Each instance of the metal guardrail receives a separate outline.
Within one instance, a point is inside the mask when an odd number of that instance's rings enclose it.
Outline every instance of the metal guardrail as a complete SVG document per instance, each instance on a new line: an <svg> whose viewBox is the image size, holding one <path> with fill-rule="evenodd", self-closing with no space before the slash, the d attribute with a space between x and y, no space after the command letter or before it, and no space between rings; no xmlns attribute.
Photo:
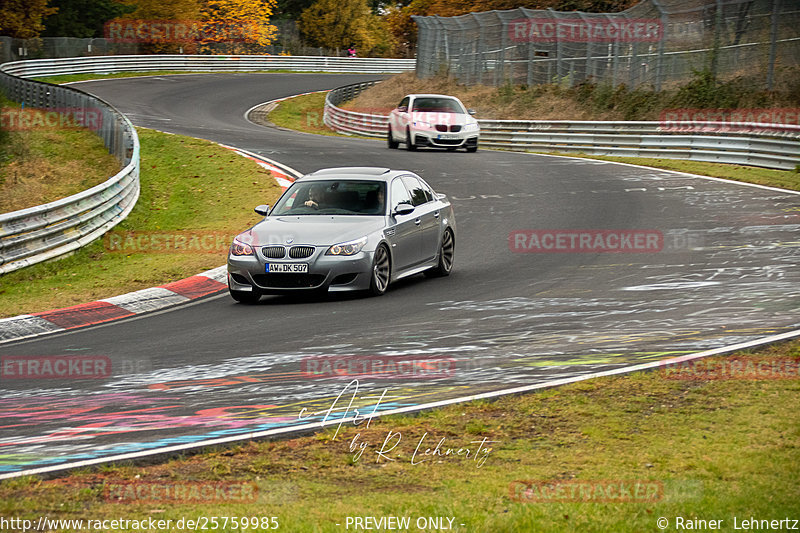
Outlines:
<svg viewBox="0 0 800 533"><path fill-rule="evenodd" d="M386 137L388 125L388 117L384 115L379 115L355 112L342 109L337 106L356 97L363 91L379 82L377 80L344 86L333 90L326 95L325 108L323 119L325 124L335 131L348 134L355 134L373 137Z"/></svg>
<svg viewBox="0 0 800 533"><path fill-rule="evenodd" d="M61 109L90 113L99 118L97 132L108 149L120 162L122 170L101 184L66 198L46 204L0 215L0 275L37 263L67 254L97 239L125 218L133 208L139 196L139 142L134 127L128 119L109 104L96 97L75 89L22 79L6 72L6 64L0 67L0 87L8 98L30 108Z"/></svg>
<svg viewBox="0 0 800 533"><path fill-rule="evenodd" d="M635 122L619 121L545 121L479 120L481 131L480 142L481 146L517 151L557 152L630 157L655 157L735 164L790 170L800 165L800 126L792 125L753 123L707 122L700 127L696 123L644 121ZM325 104L324 122L334 130L343 133L385 138L388 127L388 116L369 114L340 109L340 105L376 82L340 87L328 93Z"/></svg>
<svg viewBox="0 0 800 533"><path fill-rule="evenodd" d="M100 56L58 59L43 59L12 62L3 65L3 70L10 74L24 78L89 73L99 74L130 71L141 72L164 71L258 71L281 70L321 72L372 73L398 73L415 69L415 59L354 58L340 57L294 56L200 55L131 55L129 56Z"/></svg>

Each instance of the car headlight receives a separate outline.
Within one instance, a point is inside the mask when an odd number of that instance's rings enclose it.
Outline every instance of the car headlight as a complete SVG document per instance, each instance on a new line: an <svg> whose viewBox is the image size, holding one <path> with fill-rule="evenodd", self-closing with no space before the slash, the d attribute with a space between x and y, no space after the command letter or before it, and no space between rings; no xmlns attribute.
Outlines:
<svg viewBox="0 0 800 533"><path fill-rule="evenodd" d="M252 245L242 242L238 237L234 239L230 248L230 254L234 256L243 256L254 255L254 251Z"/></svg>
<svg viewBox="0 0 800 533"><path fill-rule="evenodd" d="M428 129L432 128L432 127L431 123L423 121L414 121L413 124L415 127L428 128Z"/></svg>
<svg viewBox="0 0 800 533"><path fill-rule="evenodd" d="M361 250L367 242L367 237L364 237L357 240L350 241L343 243L333 245L327 250L325 255L348 256L354 255L361 251Z"/></svg>
<svg viewBox="0 0 800 533"><path fill-rule="evenodd" d="M479 130L479 126L476 122L472 124L467 124L463 127L465 132L477 131Z"/></svg>

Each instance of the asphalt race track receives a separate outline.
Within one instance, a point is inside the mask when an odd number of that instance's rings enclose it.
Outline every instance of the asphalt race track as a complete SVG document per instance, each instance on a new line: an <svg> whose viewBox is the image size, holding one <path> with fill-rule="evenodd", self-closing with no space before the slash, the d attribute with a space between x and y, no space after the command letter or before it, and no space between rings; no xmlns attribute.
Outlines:
<svg viewBox="0 0 800 533"><path fill-rule="evenodd" d="M362 413L416 405L650 362L796 330L800 324L800 196L787 192L631 166L558 157L480 150L476 153L390 150L381 141L315 136L256 126L245 120L244 111L259 103L303 92L331 88L376 77L351 75L273 74L210 75L206 74L109 80L78 85L117 106L138 125L212 140L258 153L305 173L330 166L382 166L415 170L454 202L457 218L455 271L448 279L429 279L421 276L396 284L384 297L264 298L258 306L237 305L225 292L162 312L0 346L0 356L100 355L111 360L112 376L99 380L8 380L0 385L0 473L9 474L32 468L53 467L229 437L241 437L276 428L321 421L331 408L330 418L342 417L352 397ZM521 241L512 232L537 229L542 241L557 230L659 236L658 247L619 253L570 253L562 249L536 249L525 232ZM360 377L357 391L351 375L308 374L331 361L394 361L400 359L433 361L438 371Z"/></svg>

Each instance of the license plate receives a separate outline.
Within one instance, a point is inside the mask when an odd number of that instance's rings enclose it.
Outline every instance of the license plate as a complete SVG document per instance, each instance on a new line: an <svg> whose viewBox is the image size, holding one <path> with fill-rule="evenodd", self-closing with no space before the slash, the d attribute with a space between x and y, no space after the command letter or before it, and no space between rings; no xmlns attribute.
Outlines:
<svg viewBox="0 0 800 533"><path fill-rule="evenodd" d="M308 263L266 263L266 273L308 273Z"/></svg>
<svg viewBox="0 0 800 533"><path fill-rule="evenodd" d="M460 138L456 135L446 134L439 134L436 139L447 140L454 140Z"/></svg>

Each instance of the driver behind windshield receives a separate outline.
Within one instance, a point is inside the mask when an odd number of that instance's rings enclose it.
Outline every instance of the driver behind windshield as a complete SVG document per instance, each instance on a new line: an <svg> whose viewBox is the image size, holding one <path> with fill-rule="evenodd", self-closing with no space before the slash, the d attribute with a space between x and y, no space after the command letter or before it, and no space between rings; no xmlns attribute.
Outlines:
<svg viewBox="0 0 800 533"><path fill-rule="evenodd" d="M319 184L314 184L310 189L308 195L308 200L304 204L305 206L310 207L316 209L320 209L320 204L324 202L325 191L323 186Z"/></svg>

